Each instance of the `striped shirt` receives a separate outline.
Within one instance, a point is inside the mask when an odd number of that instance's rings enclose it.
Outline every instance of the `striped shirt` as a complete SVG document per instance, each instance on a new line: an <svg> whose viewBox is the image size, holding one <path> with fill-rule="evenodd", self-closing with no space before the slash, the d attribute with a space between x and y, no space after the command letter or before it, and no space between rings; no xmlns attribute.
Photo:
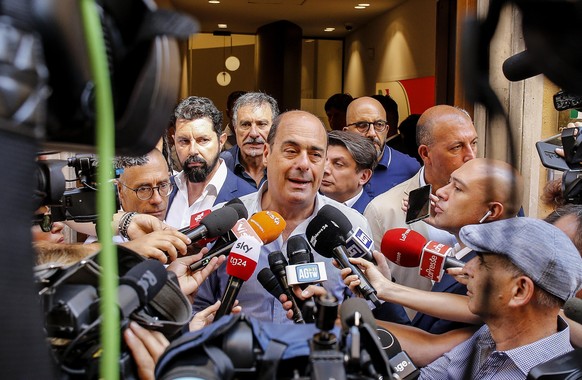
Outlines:
<svg viewBox="0 0 582 380"><path fill-rule="evenodd" d="M488 326L484 325L468 340L460 344L444 355L429 365L421 369L420 379L440 380L445 379L497 379L502 380L525 379L530 370L537 365L573 350L569 339L570 335L568 326L562 318L558 316L558 332L535 342L506 351L497 351ZM467 370L467 364L473 363L471 371Z"/></svg>

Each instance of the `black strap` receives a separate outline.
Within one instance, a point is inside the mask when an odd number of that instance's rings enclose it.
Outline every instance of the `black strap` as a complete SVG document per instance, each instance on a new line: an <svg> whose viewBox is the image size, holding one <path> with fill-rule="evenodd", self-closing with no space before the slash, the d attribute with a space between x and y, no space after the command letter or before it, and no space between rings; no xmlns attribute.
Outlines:
<svg viewBox="0 0 582 380"><path fill-rule="evenodd" d="M214 362L217 369L217 373L221 375L221 378L225 379L229 379L233 378L234 374L234 368L231 360L222 350L217 347L209 345L204 344L203 348L207 354L210 360Z"/></svg>
<svg viewBox="0 0 582 380"><path fill-rule="evenodd" d="M287 348L287 344L274 339L272 339L269 343L264 353L258 375L258 379L263 380L276 380L277 376L278 366L283 354Z"/></svg>

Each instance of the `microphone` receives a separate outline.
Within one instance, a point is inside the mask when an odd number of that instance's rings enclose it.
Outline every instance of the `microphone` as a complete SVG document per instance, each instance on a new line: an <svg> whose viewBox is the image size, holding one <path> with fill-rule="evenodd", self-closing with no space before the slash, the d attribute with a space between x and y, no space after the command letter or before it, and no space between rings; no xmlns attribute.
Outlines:
<svg viewBox="0 0 582 380"><path fill-rule="evenodd" d="M329 220L333 220L338 225L340 232L345 239L345 245L347 252L350 257L361 257L376 264L372 254L373 240L359 227L354 231L351 223L347 217L338 209L330 205L325 205L320 209L319 213L323 213Z"/></svg>
<svg viewBox="0 0 582 380"><path fill-rule="evenodd" d="M263 287L266 290L274 297L279 300L280 295L284 293L280 285L278 280L269 267L265 267L258 273L257 278L259 282Z"/></svg>
<svg viewBox="0 0 582 380"><path fill-rule="evenodd" d="M526 49L525 50L506 59L502 65L502 70L506 78L511 81L521 81L540 74L543 72L537 67L535 60Z"/></svg>
<svg viewBox="0 0 582 380"><path fill-rule="evenodd" d="M149 303L160 291L166 283L168 278L168 273L162 263L157 260L146 260L132 267L124 276L119 279L118 296L118 304L123 318L127 318L134 312L140 309Z"/></svg>
<svg viewBox="0 0 582 380"><path fill-rule="evenodd" d="M396 228L387 231L383 237L381 245L381 251L389 260L401 266L408 267L414 267L419 266L419 275L430 279L437 282L441 281L445 269L465 266L464 262L453 257L453 250L450 246L440 243L426 240L422 235L415 231L403 228Z"/></svg>
<svg viewBox="0 0 582 380"><path fill-rule="evenodd" d="M349 261L344 239L337 223L333 220L329 219L324 210L329 205L325 205L310 222L306 229L306 235L312 247L323 256L330 258L334 258L342 268L350 268L354 274L358 275L360 280L360 285L358 285L358 290L361 295L368 300L373 302L376 307L382 304L376 296L376 291L368 281L360 269Z"/></svg>
<svg viewBox="0 0 582 380"><path fill-rule="evenodd" d="M289 264L285 268L287 280L289 286L298 285L303 289L308 285L312 283L319 283L327 280L325 264L321 262L313 262L313 255L307 241L301 235L294 235L287 240L287 255L289 258Z"/></svg>
<svg viewBox="0 0 582 380"><path fill-rule="evenodd" d="M281 288L287 297L292 303L293 319L295 323L305 323L301 312L298 306L294 295L289 288L287 280L286 269L288 263L285 257L281 251L276 251L269 253L268 258L269 266L271 270L277 279Z"/></svg>
<svg viewBox="0 0 582 380"><path fill-rule="evenodd" d="M277 213L273 211L261 211L256 213L247 221L243 219L238 220L222 244L215 244L202 259L190 265L190 270L195 271L204 268L210 261L213 257L217 257L221 255L228 255L237 239L242 236L253 236L264 244L268 244L277 239L284 230L286 223L282 217Z"/></svg>
<svg viewBox="0 0 582 380"><path fill-rule="evenodd" d="M250 236L241 236L235 243L227 261L226 272L229 276L226 290L221 300L221 304L215 316L215 321L225 315L229 314L235 302L237 296L240 291L242 284L250 278L256 268L262 244L256 239Z"/></svg>
<svg viewBox="0 0 582 380"><path fill-rule="evenodd" d="M184 231L184 234L194 242L206 238L214 238L226 234L230 228L234 226L238 218L238 214L236 210L230 207L223 207L210 213L201 220L199 226Z"/></svg>
<svg viewBox="0 0 582 380"><path fill-rule="evenodd" d="M382 327L376 329L381 346L389 359L390 366L396 375L397 373L401 380L402 379L406 380L411 379L416 379L420 371L412 361L406 351L403 351L396 337L389 331Z"/></svg>
<svg viewBox="0 0 582 380"><path fill-rule="evenodd" d="M564 313L567 317L580 324L582 324L582 299L576 298L572 298L565 302L563 309Z"/></svg>

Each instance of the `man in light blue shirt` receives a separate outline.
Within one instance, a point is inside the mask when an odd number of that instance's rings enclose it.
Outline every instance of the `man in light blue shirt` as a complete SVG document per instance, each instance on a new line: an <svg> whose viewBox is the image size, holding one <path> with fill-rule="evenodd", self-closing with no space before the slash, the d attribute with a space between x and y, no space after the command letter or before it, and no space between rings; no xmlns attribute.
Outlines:
<svg viewBox="0 0 582 380"><path fill-rule="evenodd" d="M263 246L255 272L243 285L237 297L243 313L265 322L291 323L281 303L267 292L258 281L256 275L262 268L268 267L268 254L279 249L283 254L287 254L287 241L290 236L299 235L305 237L305 230L311 220L324 205L329 204L337 208L347 216L354 228L361 227L367 234L371 233L364 217L356 211L344 205L318 194L323 175L326 158L327 142L327 134L324 126L316 116L304 111L289 111L276 118L270 131L264 155L264 161L267 168L267 182L263 184L258 192L240 198L247 208L250 215L261 210L268 210L278 212L286 222L286 227L282 234L273 242ZM223 296L228 279L224 265L211 275L201 286L194 303L194 311L203 309ZM343 283L338 269L331 264L331 259L322 256L314 251L314 262L325 262L328 280L322 285L341 302L344 298L347 288Z"/></svg>

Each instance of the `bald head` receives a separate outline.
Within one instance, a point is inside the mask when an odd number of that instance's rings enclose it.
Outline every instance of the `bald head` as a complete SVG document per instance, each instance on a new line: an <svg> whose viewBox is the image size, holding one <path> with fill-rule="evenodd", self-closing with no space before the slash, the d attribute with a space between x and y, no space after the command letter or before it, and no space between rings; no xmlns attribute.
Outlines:
<svg viewBox="0 0 582 380"><path fill-rule="evenodd" d="M378 100L370 97L360 97L352 101L348 106L346 114L346 126L345 130L359 134L371 140L374 144L377 152L377 156L381 157L383 154L388 132L388 127L386 123L386 113L384 108ZM375 126L365 125L363 129L358 128L354 123L374 123L377 122L383 122L386 128L379 128Z"/></svg>

